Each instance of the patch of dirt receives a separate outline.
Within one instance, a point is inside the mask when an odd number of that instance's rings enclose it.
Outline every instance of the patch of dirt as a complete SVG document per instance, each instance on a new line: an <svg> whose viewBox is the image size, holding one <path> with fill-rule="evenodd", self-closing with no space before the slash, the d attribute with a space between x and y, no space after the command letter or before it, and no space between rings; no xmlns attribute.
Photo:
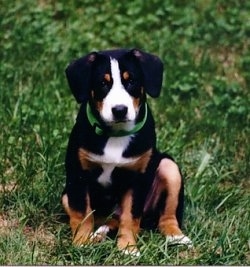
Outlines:
<svg viewBox="0 0 250 267"><path fill-rule="evenodd" d="M12 219L8 217L8 216L4 214L0 214L0 239L2 235L3 236L7 235L14 231L18 229L22 229L23 235L27 238L29 242L34 243L39 243L48 246L53 246L55 243L55 237L45 226L41 225L38 228L34 229L30 226L26 226L22 227L17 219Z"/></svg>
<svg viewBox="0 0 250 267"><path fill-rule="evenodd" d="M31 227L26 226L24 229L24 233L30 242L38 242L48 246L53 246L55 243L55 237L45 226L41 225L36 229L34 229Z"/></svg>
<svg viewBox="0 0 250 267"><path fill-rule="evenodd" d="M12 182L11 182L4 184L0 184L0 193L5 192L10 192L14 190L15 190L16 186L16 183Z"/></svg>
<svg viewBox="0 0 250 267"><path fill-rule="evenodd" d="M15 227L18 227L19 225L18 221L15 219L10 219L5 215L4 214L0 214L0 235L8 234L11 229Z"/></svg>

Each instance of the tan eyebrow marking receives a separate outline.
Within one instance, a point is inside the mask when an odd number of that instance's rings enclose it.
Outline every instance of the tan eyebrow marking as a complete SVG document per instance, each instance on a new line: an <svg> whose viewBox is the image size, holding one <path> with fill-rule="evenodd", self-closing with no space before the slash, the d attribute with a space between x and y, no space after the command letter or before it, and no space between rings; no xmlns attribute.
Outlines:
<svg viewBox="0 0 250 267"><path fill-rule="evenodd" d="M112 81L111 80L111 78L110 74L106 73L104 76L104 79L108 82Z"/></svg>
<svg viewBox="0 0 250 267"><path fill-rule="evenodd" d="M124 80L128 80L129 79L129 75L128 71L125 71L123 74L123 76Z"/></svg>

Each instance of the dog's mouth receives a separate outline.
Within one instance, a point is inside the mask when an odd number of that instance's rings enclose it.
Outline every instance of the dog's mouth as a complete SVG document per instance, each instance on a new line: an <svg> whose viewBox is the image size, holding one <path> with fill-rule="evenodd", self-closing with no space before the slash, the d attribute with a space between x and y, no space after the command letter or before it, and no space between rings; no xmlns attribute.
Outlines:
<svg viewBox="0 0 250 267"><path fill-rule="evenodd" d="M117 131L123 130L127 131L130 131L135 126L135 122L131 120L127 119L121 119L117 120L118 119L111 121L107 123L107 127L108 125L112 130Z"/></svg>
<svg viewBox="0 0 250 267"><path fill-rule="evenodd" d="M131 120L127 119L116 119L112 122L115 124L125 124L131 122Z"/></svg>

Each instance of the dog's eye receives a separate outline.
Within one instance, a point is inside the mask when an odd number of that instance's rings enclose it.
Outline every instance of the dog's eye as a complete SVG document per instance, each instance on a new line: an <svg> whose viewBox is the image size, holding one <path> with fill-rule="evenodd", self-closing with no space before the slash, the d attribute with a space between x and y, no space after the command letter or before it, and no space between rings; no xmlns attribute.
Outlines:
<svg viewBox="0 0 250 267"><path fill-rule="evenodd" d="M102 80L101 85L102 90L104 91L108 91L111 87L112 83L106 80Z"/></svg>
<svg viewBox="0 0 250 267"><path fill-rule="evenodd" d="M128 81L126 88L129 93L133 96L136 97L140 97L141 93L141 89L139 88L141 88L140 84L137 80L133 79L132 79Z"/></svg>
<svg viewBox="0 0 250 267"><path fill-rule="evenodd" d="M136 81L132 78L131 77L128 81L129 86L130 85L133 85L135 82Z"/></svg>
<svg viewBox="0 0 250 267"><path fill-rule="evenodd" d="M105 80L103 80L102 82L101 80L100 88L102 93L105 94L109 91L110 87L110 83Z"/></svg>
<svg viewBox="0 0 250 267"><path fill-rule="evenodd" d="M110 89L111 85L112 84L104 79L100 79L98 82L97 79L93 85L94 91L94 99L99 100L101 101L108 93Z"/></svg>
<svg viewBox="0 0 250 267"><path fill-rule="evenodd" d="M107 81L105 80L104 79L101 83L102 88L103 87L107 86Z"/></svg>

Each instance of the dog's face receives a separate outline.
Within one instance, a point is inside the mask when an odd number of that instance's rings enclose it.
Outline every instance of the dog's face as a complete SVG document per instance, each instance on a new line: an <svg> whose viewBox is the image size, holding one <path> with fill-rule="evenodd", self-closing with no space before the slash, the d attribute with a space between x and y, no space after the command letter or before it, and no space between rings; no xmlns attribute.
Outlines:
<svg viewBox="0 0 250 267"><path fill-rule="evenodd" d="M82 103L88 101L91 107L97 112L104 123L115 128L128 130L134 126L140 109L141 104L145 102L146 93L154 97L158 96L161 88L163 68L161 61L155 56L134 49L132 50L114 50L110 51L94 52L73 62L66 70L68 81L71 89L78 102Z"/></svg>
<svg viewBox="0 0 250 267"><path fill-rule="evenodd" d="M96 59L92 70L90 84L91 89L90 90L89 102L99 112L100 116L105 123L110 126L122 127L123 126L129 128L129 126L133 127L135 121L141 104L145 98L145 93L143 85L143 73L137 61L133 57L125 56L119 59L120 60L104 55L96 55Z"/></svg>

